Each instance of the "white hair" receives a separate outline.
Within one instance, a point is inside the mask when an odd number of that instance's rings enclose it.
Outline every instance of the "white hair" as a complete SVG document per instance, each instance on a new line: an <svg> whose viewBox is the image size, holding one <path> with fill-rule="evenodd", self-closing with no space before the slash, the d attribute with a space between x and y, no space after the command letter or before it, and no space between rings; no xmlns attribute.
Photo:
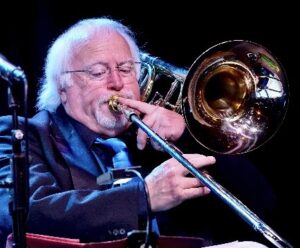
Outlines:
<svg viewBox="0 0 300 248"><path fill-rule="evenodd" d="M68 70L72 56L77 49L86 44L91 37L104 29L112 30L117 32L127 41L134 59L139 62L139 50L132 32L129 28L117 21L106 18L92 18L79 21L68 29L55 40L50 48L49 47L44 70L44 76L41 82L41 86L38 93L37 102L36 106L38 110L47 110L53 113L61 103L59 91L63 88L71 85L72 83L70 75L66 74L62 77L62 72Z"/></svg>

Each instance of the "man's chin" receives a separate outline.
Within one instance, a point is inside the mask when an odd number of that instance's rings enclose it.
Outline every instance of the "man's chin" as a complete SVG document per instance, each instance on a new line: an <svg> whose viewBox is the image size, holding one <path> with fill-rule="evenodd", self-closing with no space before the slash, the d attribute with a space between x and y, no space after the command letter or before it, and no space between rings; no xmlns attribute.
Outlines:
<svg viewBox="0 0 300 248"><path fill-rule="evenodd" d="M108 129L113 130L117 130L115 131L119 130L122 131L128 128L129 124L126 120L126 124L124 121L124 123L119 121L115 121L117 122L106 124L108 125L102 125Z"/></svg>
<svg viewBox="0 0 300 248"><path fill-rule="evenodd" d="M107 116L109 115L104 115L98 112L96 115L96 119L98 124L103 128L111 130L118 129L124 130L125 129L129 126L129 123L125 116L121 115L113 115Z"/></svg>

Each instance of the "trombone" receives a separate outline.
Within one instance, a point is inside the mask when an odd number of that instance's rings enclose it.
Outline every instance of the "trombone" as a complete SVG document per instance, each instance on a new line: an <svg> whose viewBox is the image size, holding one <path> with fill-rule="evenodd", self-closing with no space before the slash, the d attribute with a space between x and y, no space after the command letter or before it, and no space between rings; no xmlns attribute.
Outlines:
<svg viewBox="0 0 300 248"><path fill-rule="evenodd" d="M176 67L148 54L141 54L141 60L145 65L141 83L142 93L144 100L148 99L158 72L174 80L164 99L160 94L158 99L150 102L183 113L188 129L193 137L203 146L212 151L225 154L238 154L252 151L266 142L278 129L284 119L287 108L288 92L285 73L278 61L267 49L260 45L249 41L233 40L218 44L210 48L200 55L188 70ZM178 161L225 203L230 207L246 222L278 248L288 248L292 247L287 241L280 237L277 233L231 193L215 181L208 175L203 173L193 166L174 146L163 139L152 130L132 111L119 103L117 97L113 96L108 103L111 111L123 113L130 121L141 129L166 152ZM171 104L169 100L176 89L180 90L175 104Z"/></svg>

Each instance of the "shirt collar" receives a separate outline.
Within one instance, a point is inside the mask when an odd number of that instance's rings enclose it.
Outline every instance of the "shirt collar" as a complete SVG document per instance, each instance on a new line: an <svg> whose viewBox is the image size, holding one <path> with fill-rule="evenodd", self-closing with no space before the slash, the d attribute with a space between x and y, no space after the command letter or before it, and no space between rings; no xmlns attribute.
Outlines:
<svg viewBox="0 0 300 248"><path fill-rule="evenodd" d="M78 121L74 119L66 113L62 105L59 107L60 111L61 111L65 112L71 123L74 127L76 131L81 138L88 146L89 147L91 147L96 139L97 137L105 138L100 135L100 134L95 132L91 130L83 124ZM135 133L137 132L137 128L133 125L131 125L125 132L117 136L117 138L119 138L124 141L127 145L134 146L136 145L136 137Z"/></svg>
<svg viewBox="0 0 300 248"><path fill-rule="evenodd" d="M97 138L100 136L99 134L91 130L81 123L69 116L70 120L72 124L76 130L78 134L82 139L88 146L89 147L91 147L95 140Z"/></svg>

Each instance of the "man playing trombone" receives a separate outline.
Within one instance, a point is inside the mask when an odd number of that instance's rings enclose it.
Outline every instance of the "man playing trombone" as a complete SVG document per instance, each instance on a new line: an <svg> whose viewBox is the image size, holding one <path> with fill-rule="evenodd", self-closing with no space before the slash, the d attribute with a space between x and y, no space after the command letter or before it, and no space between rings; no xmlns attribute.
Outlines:
<svg viewBox="0 0 300 248"><path fill-rule="evenodd" d="M37 107L39 111L29 122L28 134L30 162L28 232L71 238L78 238L85 242L112 240L123 238L131 231L145 228L147 216L148 205L155 223L156 232L162 234L177 235L200 234L204 238L218 242L230 241L223 237L219 239L212 226L207 226L209 230L205 231L206 220L214 215L202 211L201 204L205 210L211 209L218 211L217 207L204 202L216 203L208 195L211 191L197 179L189 176L189 171L173 158L168 158L155 142L148 142L148 137L142 130L133 126L123 114L111 111L108 103L112 96L118 96L119 102L139 115L152 130L169 142L175 143L184 153L189 145L183 117L172 111L140 101L140 91L138 82L140 71L139 50L130 30L118 22L104 18L82 20L72 26L56 39L50 48L46 59L45 74L38 96ZM224 181L228 180L229 185L239 188L243 198L263 216L265 210L273 208L273 195L264 179L248 161L239 166L239 171L234 171L241 159L217 157L193 153L188 153L183 156L198 169L213 167L217 174L224 173ZM125 183L117 185L113 182L107 187L97 184L97 178L115 169L121 170L132 166L141 166L148 194L146 199L143 183L135 178ZM10 133L9 118L1 120L0 179L9 176ZM7 234L11 232L11 224L3 221L8 215L8 207L2 205L8 201L8 195L1 189L1 208L0 232L3 244ZM181 216L169 218L172 213L178 213L184 201L183 210L195 200L194 213L181 212ZM192 226L181 226L190 217L190 221L200 232L189 231ZM119 162L116 157L122 157L124 162ZM250 191L253 198L245 196ZM220 223L221 228L227 226ZM118 156L122 148L122 155ZM186 216L184 221L182 215Z"/></svg>

